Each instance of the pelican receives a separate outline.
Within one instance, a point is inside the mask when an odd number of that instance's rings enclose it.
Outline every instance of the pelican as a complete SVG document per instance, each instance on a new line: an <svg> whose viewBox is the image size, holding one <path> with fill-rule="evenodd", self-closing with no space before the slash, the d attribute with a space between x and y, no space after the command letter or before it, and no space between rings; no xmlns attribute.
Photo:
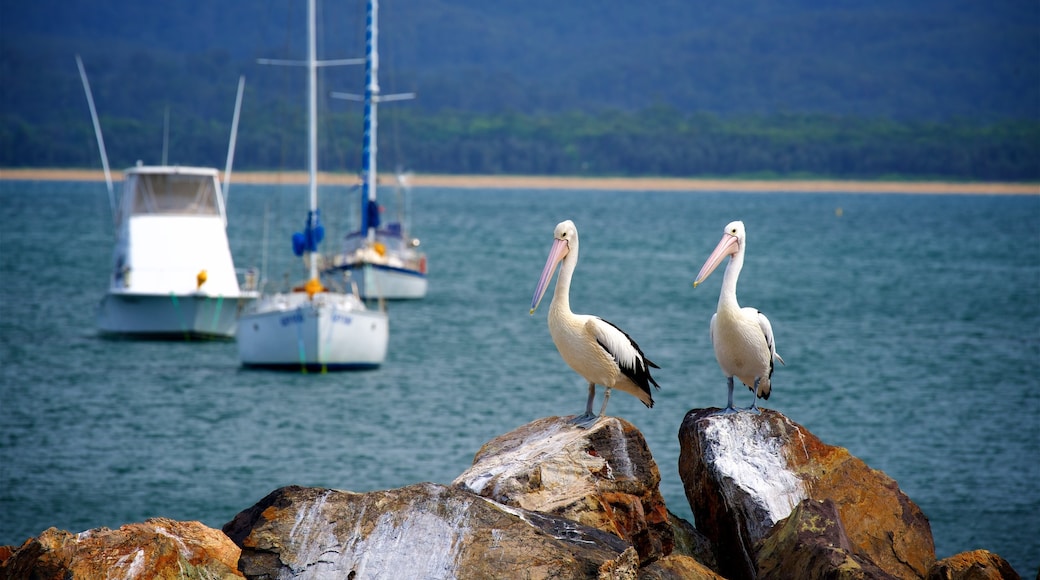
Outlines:
<svg viewBox="0 0 1040 580"><path fill-rule="evenodd" d="M723 237L702 267L693 286L699 285L716 269L726 256L731 256L724 275L716 313L712 317L710 325L711 338L717 360L728 381L728 403L724 413L736 412L733 406L734 376L754 392L752 403L748 410L758 413L757 398L768 399L771 391L771 378L774 368L774 359L785 365L782 358L776 351L773 333L769 320L755 308L747 307L741 308L736 298L736 284L743 265L746 246L746 234L744 224L740 221L733 221L725 227Z"/></svg>
<svg viewBox="0 0 1040 580"><path fill-rule="evenodd" d="M598 418L592 411L597 384L606 387L600 415L604 415L611 389L615 388L635 396L649 408L653 406L650 385L661 388L650 374L649 367L660 368L645 357L640 348L626 333L613 324L596 316L575 314L570 310L569 293L571 279L578 261L579 247L578 233L574 223L569 220L557 224L554 233L554 241L533 297L530 314L534 314L552 278L558 264L563 261L548 314L549 331L561 356L570 367L588 381L588 398L585 414L575 417L573 423L586 428L595 423Z"/></svg>

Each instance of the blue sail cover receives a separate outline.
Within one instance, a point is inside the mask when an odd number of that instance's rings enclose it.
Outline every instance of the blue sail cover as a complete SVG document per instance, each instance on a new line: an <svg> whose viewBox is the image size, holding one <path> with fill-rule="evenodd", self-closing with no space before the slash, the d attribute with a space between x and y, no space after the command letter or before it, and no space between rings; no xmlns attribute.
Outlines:
<svg viewBox="0 0 1040 580"><path fill-rule="evenodd" d="M312 253L317 251L318 246L324 238L324 228L320 220L320 209L308 212L307 221L304 232L293 233L292 240L293 251L296 256L301 256L305 253Z"/></svg>
<svg viewBox="0 0 1040 580"><path fill-rule="evenodd" d="M365 223L363 224L362 231L366 231L370 228L378 228L380 224L380 208L378 202L371 200L366 200L365 209Z"/></svg>

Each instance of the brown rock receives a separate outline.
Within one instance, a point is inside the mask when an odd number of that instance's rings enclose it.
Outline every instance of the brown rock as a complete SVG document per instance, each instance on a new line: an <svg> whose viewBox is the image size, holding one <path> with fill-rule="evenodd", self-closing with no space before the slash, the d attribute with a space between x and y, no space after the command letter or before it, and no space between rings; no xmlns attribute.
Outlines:
<svg viewBox="0 0 1040 580"><path fill-rule="evenodd" d="M843 448L826 445L808 431L776 411L765 410L759 415L750 413L718 414L714 408L689 411L680 429L680 472L698 529L714 543L721 573L733 579L754 578L757 568L755 555L756 543L767 535L774 524L787 517L803 499L831 500L836 507L853 552L868 559L889 575L906 579L922 579L935 560L933 540L927 518L886 474L870 468Z"/></svg>
<svg viewBox="0 0 1040 580"><path fill-rule="evenodd" d="M939 561L932 567L927 576L927 580L1020 580L1020 576L1011 566L1008 562L998 555L985 550L976 550L958 554Z"/></svg>
<svg viewBox="0 0 1040 580"><path fill-rule="evenodd" d="M142 523L127 524L116 530L100 528L76 534L51 528L22 545L0 567L0 578L50 580L63 580L67 578L87 578L210 579L243 578L237 567L240 551L222 532L209 528L198 522L183 522L154 517Z"/></svg>
<svg viewBox="0 0 1040 580"><path fill-rule="evenodd" d="M759 544L757 551L757 576L760 580L797 578L801 580L891 580L895 577L883 571L870 561L855 554L844 528L836 507L832 501L805 499L797 506L790 516L778 524Z"/></svg>
<svg viewBox="0 0 1040 580"><path fill-rule="evenodd" d="M531 423L491 440L478 451L470 468L454 480L453 485L506 505L563 517L597 529L612 533L634 545L643 565L672 553L674 542L668 513L659 490L660 472L641 433L631 423L615 417L602 418L589 429L577 428L567 418L549 417Z"/></svg>
<svg viewBox="0 0 1040 580"><path fill-rule="evenodd" d="M672 555L662 558L638 570L638 580L667 580L672 579L695 580L724 580L726 579L695 559L685 555L674 553Z"/></svg>
<svg viewBox="0 0 1040 580"><path fill-rule="evenodd" d="M638 561L625 551L632 547L615 536L565 519L501 505L460 489L425 483L398 489L361 494L327 489L294 487L280 488L224 526L224 530L242 549L240 568L247 578L555 578L624 578Z"/></svg>

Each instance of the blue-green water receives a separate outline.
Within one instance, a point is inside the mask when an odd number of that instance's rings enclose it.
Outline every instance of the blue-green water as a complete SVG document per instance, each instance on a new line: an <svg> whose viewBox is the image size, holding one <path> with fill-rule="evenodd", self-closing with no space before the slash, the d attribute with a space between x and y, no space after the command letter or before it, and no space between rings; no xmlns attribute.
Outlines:
<svg viewBox="0 0 1040 580"><path fill-rule="evenodd" d="M51 526L76 531L163 516L220 526L274 489L287 483L365 491L428 481L448 483L469 465L476 450L490 438L541 417L583 411L586 387L558 356L547 331L545 306L529 317L529 303L558 221L575 220L583 248L571 293L574 311L598 314L626 329L661 368L653 410L624 394L612 396L609 413L627 418L644 432L662 472L662 491L671 510L690 519L677 469L679 425L687 409L724 404L726 387L710 346L707 329L722 278L718 273L695 290L691 280L730 220L742 219L748 229L748 253L737 296L769 315L786 365L777 369L769 406L890 475L930 519L939 558L980 547L1002 554L1024 575L1033 575L1040 558L1040 196L945 196L527 191L415 190L415 227L431 257L430 293L424 301L391 304L391 348L385 365L377 371L322 375L242 370L233 343L119 342L96 336L94 310L105 289L113 236L103 184L0 182L0 360L0 544L17 544ZM238 266L261 265L265 210L269 217L268 270L273 279L303 275L291 258L289 235L304 225L304 188L242 185L231 188L229 233ZM322 189L327 226L346 227L347 205L344 189ZM741 389L736 403L748 405L750 393Z"/></svg>

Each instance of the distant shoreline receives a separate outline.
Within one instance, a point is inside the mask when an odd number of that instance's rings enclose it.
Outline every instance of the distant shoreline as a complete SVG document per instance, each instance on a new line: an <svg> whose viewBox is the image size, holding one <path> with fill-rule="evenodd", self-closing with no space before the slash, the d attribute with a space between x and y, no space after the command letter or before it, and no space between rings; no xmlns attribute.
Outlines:
<svg viewBox="0 0 1040 580"><path fill-rule="evenodd" d="M891 181L780 179L650 178L542 176L494 175L449 175L415 174L411 176L412 186L476 189L541 189L703 192L707 191L752 192L858 193L1040 195L1040 184L991 182ZM67 181L105 181L101 170L66 169L0 169L0 180ZM305 172L238 172L232 174L232 184L304 184L308 178ZM353 174L320 173L319 183L346 185L357 183L357 176ZM116 170L112 175L113 180L122 180L122 173Z"/></svg>

